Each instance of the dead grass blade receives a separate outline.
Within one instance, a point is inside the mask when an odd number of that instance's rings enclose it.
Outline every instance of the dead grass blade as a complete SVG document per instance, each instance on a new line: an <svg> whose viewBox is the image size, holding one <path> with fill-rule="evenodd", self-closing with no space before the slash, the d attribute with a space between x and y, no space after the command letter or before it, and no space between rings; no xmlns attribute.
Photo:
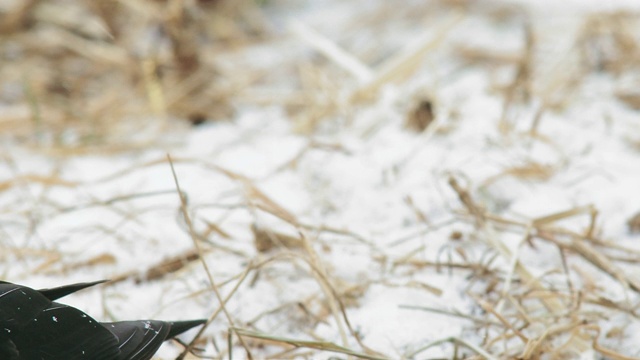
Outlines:
<svg viewBox="0 0 640 360"><path fill-rule="evenodd" d="M364 84L351 95L351 101L356 102L371 97L383 86L388 83L408 77L416 70L422 59L428 52L436 48L443 42L447 35L463 18L463 14L458 13L449 15L449 16L434 33L436 35L428 34L424 34L408 45L403 51L387 61L378 68L374 70L373 78L368 82Z"/></svg>
<svg viewBox="0 0 640 360"><path fill-rule="evenodd" d="M213 274L210 270L206 261L203 256L203 251L199 242L191 221L191 219L187 207L187 203L184 194L181 190L171 157L167 153L167 159L171 167L172 172L177 191L180 197L181 205L181 209L186 222L200 260L208 276L211 288L220 304L222 310L231 326L233 326L234 322L232 317L225 307L226 302L224 300L214 280ZM240 343L244 348L249 359L252 359L253 357L249 348L241 338ZM184 358L190 349L188 347L183 354L178 358L180 359Z"/></svg>
<svg viewBox="0 0 640 360"><path fill-rule="evenodd" d="M345 347L337 345L331 342L302 340L288 338L275 336L259 332L238 328L232 328L233 332L239 336L243 336L265 340L276 343L283 343L291 345L295 347L303 348L307 348L331 352L339 353L352 356L363 359L374 360L386 360L390 358L370 355L354 351Z"/></svg>
<svg viewBox="0 0 640 360"><path fill-rule="evenodd" d="M449 337L434 341L406 355L407 358L413 358L420 353L430 348L440 345L444 343L451 343L455 345L461 345L466 347L473 351L479 355L483 358L487 360L498 360L498 358L493 356L489 353L483 349L465 340L458 337Z"/></svg>

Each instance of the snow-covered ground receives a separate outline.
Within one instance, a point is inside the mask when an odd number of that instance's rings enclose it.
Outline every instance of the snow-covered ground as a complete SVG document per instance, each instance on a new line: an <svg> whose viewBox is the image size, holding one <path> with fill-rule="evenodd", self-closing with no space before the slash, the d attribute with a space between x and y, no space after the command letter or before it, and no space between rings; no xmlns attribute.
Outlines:
<svg viewBox="0 0 640 360"><path fill-rule="evenodd" d="M160 132L149 126L154 142L149 148L121 153L62 156L26 145L4 133L0 171L0 273L4 279L38 288L99 279L119 280L65 299L100 320L143 318L176 319L208 318L221 307L210 283L212 279L227 302L200 342L204 356L229 358L227 337L231 326L288 339L326 341L378 358L454 358L454 340L422 348L449 337L463 340L498 358L543 354L547 358L616 358L607 351L640 358L640 323L635 312L640 296L633 283L640 275L640 244L626 222L640 210L640 122L637 111L624 100L638 94L638 19L632 4L566 2L471 2L355 1L267 2L262 10L273 31L264 41L214 58L223 74L262 72L263 79L229 99L235 111L231 118L190 128L176 118ZM284 343L245 336L245 341L254 358L299 356L312 358L347 357L304 347L286 354ZM142 274L165 260L197 252L206 264L192 258L183 268L149 281ZM431 102L435 119L420 133L404 125L420 103ZM189 221L184 216L167 154L171 156L179 185L185 195ZM170 343L157 354L162 359L174 358L181 348ZM233 359L247 357L234 335ZM322 53L320 42L310 31L337 47ZM469 347L459 344L459 358L477 353ZM339 53L349 57L355 68L340 62ZM626 5L627 17L617 12ZM472 203L460 201L468 193Z"/></svg>

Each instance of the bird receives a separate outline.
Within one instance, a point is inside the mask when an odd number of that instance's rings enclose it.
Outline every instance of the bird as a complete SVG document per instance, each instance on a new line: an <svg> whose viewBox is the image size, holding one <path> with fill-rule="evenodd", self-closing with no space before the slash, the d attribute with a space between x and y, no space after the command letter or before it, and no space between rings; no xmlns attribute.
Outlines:
<svg viewBox="0 0 640 360"><path fill-rule="evenodd" d="M0 280L0 360L149 360L157 351L163 342L206 322L204 319L180 321L141 320L100 323L79 309L55 301L60 298L83 289L105 282L106 280L78 283L53 288L36 290L25 286Z"/></svg>

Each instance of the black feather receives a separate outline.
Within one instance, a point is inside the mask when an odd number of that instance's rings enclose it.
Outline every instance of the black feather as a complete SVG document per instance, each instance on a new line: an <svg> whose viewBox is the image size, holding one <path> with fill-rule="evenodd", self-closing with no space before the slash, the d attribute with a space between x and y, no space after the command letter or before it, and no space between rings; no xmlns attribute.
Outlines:
<svg viewBox="0 0 640 360"><path fill-rule="evenodd" d="M207 320L198 320L178 322L169 322L154 320L140 320L138 321L126 321L111 323L103 323L103 325L118 337L120 349L124 357L118 359L137 360L148 360L152 357L164 341L172 338L196 326L203 324Z"/></svg>
<svg viewBox="0 0 640 360"><path fill-rule="evenodd" d="M49 289L41 289L37 291L50 300L54 301L65 296L83 289L99 284L109 281L107 280L99 280L101 281L90 282L71 284Z"/></svg>
<svg viewBox="0 0 640 360"><path fill-rule="evenodd" d="M102 281L73 284L49 289L37 290L20 285L0 281L0 360L146 360L150 360L164 341L205 322L200 320L169 322L154 320L126 321L110 323L100 323L82 311L53 301L79 290L104 282Z"/></svg>

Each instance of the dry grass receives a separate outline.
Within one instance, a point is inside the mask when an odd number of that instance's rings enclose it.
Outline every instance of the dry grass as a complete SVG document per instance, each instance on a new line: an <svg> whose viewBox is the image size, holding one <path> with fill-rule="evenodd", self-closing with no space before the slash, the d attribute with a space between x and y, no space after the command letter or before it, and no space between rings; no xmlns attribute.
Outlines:
<svg viewBox="0 0 640 360"><path fill-rule="evenodd" d="M82 154L109 154L164 147L166 133L210 121L233 120L233 104L283 105L300 135L309 137L308 144L289 161L274 170L274 174L296 168L311 151L349 153L344 145L323 143L312 138L322 124L351 114L378 98L385 85L406 83L421 67L430 53L441 52L479 71L510 69L511 79L493 85L504 101L497 132L515 142L553 142L539 133L546 113L572 107L572 95L591 73L619 75L639 69L638 14L620 13L587 17L568 55L548 71L542 68L535 28L522 10L496 4L480 9L465 1L431 1L428 10L439 14L426 31L377 62L361 60L381 57L372 50L355 55L346 47L301 23L293 23L288 30L322 57L301 66L295 57L283 66L294 79L284 93L264 69L220 64L253 45L269 43L278 37L262 16L260 3L249 1L91 1L26 1L8 2L0 6L0 38L2 43L0 135L15 147L33 150L62 162ZM168 281L205 268L209 287L192 296L205 296L220 305L209 317L208 326L222 313L228 326L227 344L214 344L217 359L231 357L234 348L242 348L247 358L279 358L312 357L319 352L331 352L362 359L391 359L399 354L383 354L368 345L349 321L349 308L356 308L375 280L366 279L356 284L336 276L317 251L331 246L318 240L320 234L330 234L353 241L372 254L371 262L411 272L449 272L468 274L470 284L466 295L476 303L480 316L443 309L406 306L407 311L428 311L468 320L471 330L485 336L479 344L460 337L447 337L405 352L402 358L415 359L425 350L444 343L452 344L452 358L570 359L591 350L608 359L632 359L598 343L600 320L618 312L637 319L638 314L630 302L617 302L595 284L592 274L605 275L629 292L640 292L640 283L625 267L640 263L640 254L602 238L596 221L598 210L591 206L578 207L536 218L514 218L490 211L473 188L488 187L507 177L523 182L549 182L563 165L527 161L522 165L506 166L495 176L463 182L456 174L447 179L458 201L449 211L452 219L446 224L434 224L410 196L404 201L421 224L431 231L457 223L473 226L473 236L452 229L449 248L440 251L449 258L435 262L417 258L422 246L400 258L392 255L355 230L308 222L260 189L255 180L200 159L160 159L142 162L93 181L72 181L55 172L47 176L19 173L0 182L0 192L7 194L32 186L73 191L160 166L186 165L203 168L235 184L243 196L238 211L277 219L290 234L255 222L245 224L256 251L239 250L230 243L236 240L221 222L207 217L204 231L193 225L193 208L180 188L180 170L174 170L176 189L122 195L64 207L45 201L51 213L40 218L34 209L18 214L32 233L37 231L43 218L107 207L124 220L134 222L142 214L128 211L117 205L169 194L180 193L180 215L193 241L193 248L141 270L114 274L112 284L130 279L137 282ZM226 309L242 286L271 281L264 275L271 268L285 263L316 283L318 290L314 295L268 310L252 321L241 323ZM494 22L520 20L524 44L519 54L463 45L446 46L449 37L468 16L480 16ZM114 255L106 252L78 261L60 251L31 244L19 247L0 241L0 261L33 261L30 271L36 274L65 274L115 264ZM428 140L455 130L455 120L444 125L437 98L417 89L404 116L406 127ZM377 26L380 21L412 21L411 16L430 16L417 6L394 14L384 4L380 10L353 20L352 32ZM273 335L255 325L262 318L287 312L301 333L299 339ZM535 255L536 243L554 247L562 265L538 275L522 259ZM217 251L245 260L242 271L221 281L209 267L208 257ZM439 296L443 290L410 278L383 283L390 287L413 287ZM313 333L314 325L333 322L340 344L330 342ZM205 327L179 357L202 354L198 349L210 341ZM465 241L479 242L489 256L477 261L466 255ZM623 88L615 96L630 108L639 108L638 94ZM525 132L515 113L532 107L534 115ZM504 244L503 236L516 234L521 238L515 251ZM414 151L398 166L397 177L411 162ZM394 241L394 245L412 243L421 233ZM566 222L584 224L582 231L565 226ZM638 232L637 216L628 223L632 231ZM13 158L8 154L1 159L12 168ZM117 237L117 229L100 229L105 233ZM606 337L622 336L612 330ZM495 266L497 258L507 267Z"/></svg>

